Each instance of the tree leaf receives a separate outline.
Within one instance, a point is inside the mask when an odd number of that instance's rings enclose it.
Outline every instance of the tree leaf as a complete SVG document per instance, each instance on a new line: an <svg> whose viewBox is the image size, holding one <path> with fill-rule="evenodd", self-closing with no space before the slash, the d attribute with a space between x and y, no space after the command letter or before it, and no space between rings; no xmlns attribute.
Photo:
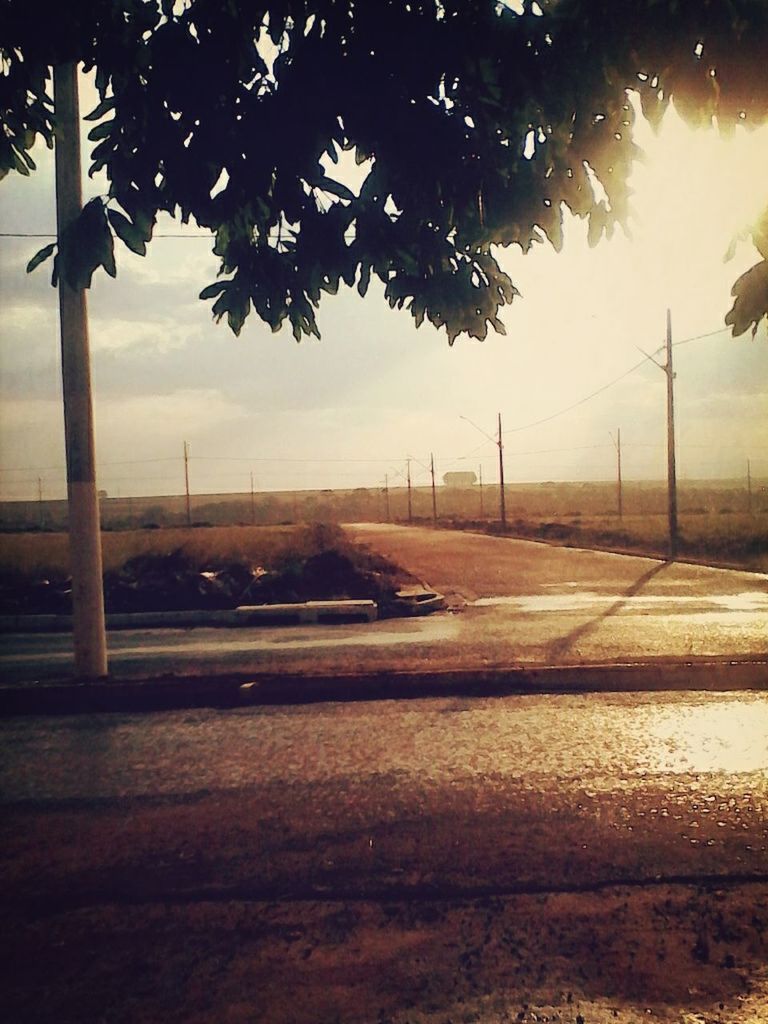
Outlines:
<svg viewBox="0 0 768 1024"><path fill-rule="evenodd" d="M113 95L102 100L91 112L84 116L84 120L89 121L96 121L115 108L115 99Z"/></svg>
<svg viewBox="0 0 768 1024"><path fill-rule="evenodd" d="M361 297L365 297L369 286L371 274L371 264L367 262L361 264L360 269L360 276L357 289Z"/></svg>
<svg viewBox="0 0 768 1024"><path fill-rule="evenodd" d="M107 214L110 224L117 235L131 251L143 257L146 253L146 245L143 232L119 211L107 208Z"/></svg>
<svg viewBox="0 0 768 1024"><path fill-rule="evenodd" d="M213 283L202 290L199 294L199 299L204 300L214 298L217 296L227 288L229 284L229 280L221 280Z"/></svg>
<svg viewBox="0 0 768 1024"><path fill-rule="evenodd" d="M310 182L313 188L317 188L336 196L341 199L352 202L357 198L346 185L325 176L316 181Z"/></svg>
<svg viewBox="0 0 768 1024"><path fill-rule="evenodd" d="M26 273L31 273L38 266L51 256L57 244L53 242L40 249L31 259L28 263L26 269Z"/></svg>
<svg viewBox="0 0 768 1024"><path fill-rule="evenodd" d="M94 127L88 134L88 139L91 141L98 141L107 137L111 134L112 130L116 123L115 119L102 122Z"/></svg>
<svg viewBox="0 0 768 1024"><path fill-rule="evenodd" d="M750 326L754 337L761 320L768 316L768 260L762 260L739 277L732 289L735 300L725 319L726 324L732 327L734 337L743 334Z"/></svg>
<svg viewBox="0 0 768 1024"><path fill-rule="evenodd" d="M109 226L104 205L100 198L95 198L87 203L76 219L66 228L61 237L57 257L58 270L71 288L76 291L90 287L93 273L101 265L111 277L116 275L113 239Z"/></svg>

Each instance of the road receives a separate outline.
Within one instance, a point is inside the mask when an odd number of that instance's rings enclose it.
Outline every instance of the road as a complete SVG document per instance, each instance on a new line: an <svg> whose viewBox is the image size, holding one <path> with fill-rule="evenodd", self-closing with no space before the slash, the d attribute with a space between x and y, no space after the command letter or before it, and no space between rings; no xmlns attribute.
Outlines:
<svg viewBox="0 0 768 1024"><path fill-rule="evenodd" d="M768 1016L768 872L766 814L768 791L768 698L760 694L591 695L336 704L239 710L15 719L2 722L2 855L6 1010L15 1021L431 1021L601 1021L754 1022Z"/></svg>
<svg viewBox="0 0 768 1024"><path fill-rule="evenodd" d="M506 655L522 662L560 664L666 656L671 658L764 653L768 650L768 575L724 569L467 533L376 524L355 524L345 527L351 538L404 565L408 570L448 596L474 630L481 630L489 659Z"/></svg>
<svg viewBox="0 0 768 1024"><path fill-rule="evenodd" d="M440 669L551 665L766 655L768 644L768 575L748 573L443 530L356 523L345 528L351 537L394 560L449 598L451 612L412 620L392 620L356 626L303 626L231 630L206 628L179 630L112 632L109 637L110 669L115 676L126 677L171 672L192 674L233 671L279 672L324 670L330 672L388 671L402 667ZM67 635L30 635L3 636L0 666L6 682L66 675L71 666L71 641Z"/></svg>

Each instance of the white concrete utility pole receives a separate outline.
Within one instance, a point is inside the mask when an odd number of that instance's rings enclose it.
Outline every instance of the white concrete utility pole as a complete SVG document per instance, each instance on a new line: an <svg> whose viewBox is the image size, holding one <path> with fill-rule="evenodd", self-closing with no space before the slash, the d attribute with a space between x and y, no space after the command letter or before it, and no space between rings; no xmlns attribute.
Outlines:
<svg viewBox="0 0 768 1024"><path fill-rule="evenodd" d="M58 284L60 318L70 553L71 560L75 673L78 677L92 679L105 676L108 670L107 661L98 494L96 484L95 455L86 294L84 289L73 290L61 272ZM79 113L76 63L69 62L54 67L54 98L56 115L55 162L57 234L60 245L64 232L80 213L82 204Z"/></svg>
<svg viewBox="0 0 768 1024"><path fill-rule="evenodd" d="M503 439L501 415L499 411L498 418L498 440L497 442L499 454L499 470L500 492L500 517L502 530L506 531L506 513L505 492L504 471L503 448Z"/></svg>
<svg viewBox="0 0 768 1024"><path fill-rule="evenodd" d="M677 556L679 539L676 470L674 402L674 381L675 377L672 358L672 339L671 310L667 308L666 321L666 364L664 368L666 376L667 408L667 453L668 475L668 513L669 535L669 559L674 560Z"/></svg>

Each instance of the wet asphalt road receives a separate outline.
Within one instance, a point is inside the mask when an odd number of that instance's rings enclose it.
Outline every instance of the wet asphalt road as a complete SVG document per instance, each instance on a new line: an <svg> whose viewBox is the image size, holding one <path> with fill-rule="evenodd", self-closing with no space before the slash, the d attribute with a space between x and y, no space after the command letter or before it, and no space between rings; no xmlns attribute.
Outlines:
<svg viewBox="0 0 768 1024"><path fill-rule="evenodd" d="M0 863L5 941L0 946L4 1009L15 1024L210 1024L316 1024L322 1022L421 1024L560 1022L564 1024L751 1024L768 1019L765 936L768 932L768 696L745 694L606 694L367 702L244 709L10 719L0 723Z"/></svg>
<svg viewBox="0 0 768 1024"><path fill-rule="evenodd" d="M142 716L119 714L5 721L1 727L0 791L3 811L3 870L10 899L61 903L184 894L361 896L524 892L583 888L606 883L756 877L768 875L768 697L747 693L550 696L479 699L444 699L178 712Z"/></svg>
<svg viewBox="0 0 768 1024"><path fill-rule="evenodd" d="M447 596L452 610L418 619L380 621L372 624L219 629L207 628L113 632L109 635L110 672L121 678L167 673L192 674L234 671L275 672L355 672L412 669L482 669L515 665L563 665L667 659L762 657L768 650L768 579L767 575L676 563L443 530L358 523L345 527L353 540L371 546ZM0 635L0 669L6 683L67 676L72 666L71 637L59 634Z"/></svg>

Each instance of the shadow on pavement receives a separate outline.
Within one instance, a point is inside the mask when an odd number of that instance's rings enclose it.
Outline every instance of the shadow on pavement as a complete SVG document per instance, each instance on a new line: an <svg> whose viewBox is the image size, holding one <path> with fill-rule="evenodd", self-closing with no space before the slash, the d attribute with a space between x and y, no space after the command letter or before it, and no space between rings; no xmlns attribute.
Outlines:
<svg viewBox="0 0 768 1024"><path fill-rule="evenodd" d="M641 576L631 585L617 601L598 615L579 626L563 637L555 641L546 648L549 661L554 662L561 658L580 640L597 630L605 620L621 612L629 600L645 588L653 578L669 567L671 563L666 562L656 565Z"/></svg>
<svg viewBox="0 0 768 1024"><path fill-rule="evenodd" d="M210 902L129 906L103 905L22 923L9 921L3 957L5 1010L14 1022L133 1022L315 1024L319 1022L424 1024L556 1021L566 1024L636 1024L639 1020L746 1023L767 1018L764 929L768 923L765 887L707 892L691 887L660 886L657 891L640 893L616 888L602 894L558 894L447 902Z"/></svg>

